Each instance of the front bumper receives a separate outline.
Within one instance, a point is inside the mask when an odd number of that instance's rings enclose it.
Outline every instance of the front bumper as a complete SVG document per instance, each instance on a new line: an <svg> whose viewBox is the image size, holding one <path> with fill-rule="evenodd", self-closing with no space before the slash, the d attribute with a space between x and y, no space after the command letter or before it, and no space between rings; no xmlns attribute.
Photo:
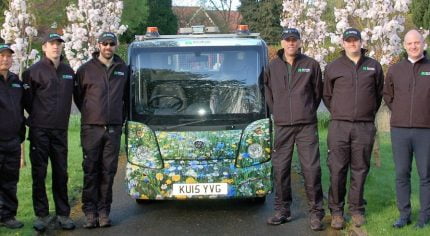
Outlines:
<svg viewBox="0 0 430 236"><path fill-rule="evenodd" d="M271 176L272 166L270 161L244 168L236 168L234 159L225 159L221 160L207 160L203 161L191 160L187 161L181 160L172 160L164 161L164 168L160 169L153 169L141 167L128 162L126 168L126 188L130 196L135 199L155 199L159 200L166 199L196 199L219 198L242 198L263 197L272 191L272 181ZM192 196L176 195L172 195L173 184L194 184L196 183L227 183L228 190L226 195L196 195Z"/></svg>

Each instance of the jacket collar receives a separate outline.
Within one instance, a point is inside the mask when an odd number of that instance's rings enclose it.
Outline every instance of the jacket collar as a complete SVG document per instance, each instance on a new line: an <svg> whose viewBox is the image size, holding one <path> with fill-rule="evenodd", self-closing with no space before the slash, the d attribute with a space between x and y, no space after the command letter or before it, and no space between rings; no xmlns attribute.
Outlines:
<svg viewBox="0 0 430 236"><path fill-rule="evenodd" d="M424 57L423 57L419 60L414 63L420 63L428 61L428 57L427 52L425 49L423 53ZM407 61L407 62L413 64L408 60L408 56L406 52L404 54L404 60Z"/></svg>
<svg viewBox="0 0 430 236"><path fill-rule="evenodd" d="M41 59L41 62L47 65L54 66L54 64L50 59L45 56ZM62 55L60 55L60 64L59 64L60 66L63 61L64 59L64 56Z"/></svg>

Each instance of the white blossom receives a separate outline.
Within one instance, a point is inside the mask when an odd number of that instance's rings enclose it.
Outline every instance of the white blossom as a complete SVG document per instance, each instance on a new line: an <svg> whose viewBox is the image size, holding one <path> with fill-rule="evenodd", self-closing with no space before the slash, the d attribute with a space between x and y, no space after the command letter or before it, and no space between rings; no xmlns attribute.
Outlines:
<svg viewBox="0 0 430 236"><path fill-rule="evenodd" d="M128 27L120 24L123 7L123 2L119 0L79 0L77 5L71 3L66 9L66 11L69 24L64 28L63 35L65 42L65 54L71 66L75 71L86 61L91 58L92 53L96 50L97 38L103 32L107 31L115 33L117 36L123 34Z"/></svg>
<svg viewBox="0 0 430 236"><path fill-rule="evenodd" d="M5 43L11 44L11 48L14 50L13 63L10 70L20 76L24 70L34 63L39 60L39 51L30 48L33 40L37 35L37 29L33 26L34 20L34 16L27 12L27 4L25 0L11 0L9 3L9 9L5 10L4 14L5 18L5 22L3 23L3 27L0 33L2 38L5 40Z"/></svg>
<svg viewBox="0 0 430 236"><path fill-rule="evenodd" d="M301 32L302 44L302 49L305 54L317 60L320 64L322 69L326 67L325 57L329 54L329 50L325 49L327 38L330 35L327 31L327 25L325 21L323 21L321 17L326 8L327 4L326 0L315 0L311 1L295 0L283 0L283 12L280 26L292 28L296 28Z"/></svg>

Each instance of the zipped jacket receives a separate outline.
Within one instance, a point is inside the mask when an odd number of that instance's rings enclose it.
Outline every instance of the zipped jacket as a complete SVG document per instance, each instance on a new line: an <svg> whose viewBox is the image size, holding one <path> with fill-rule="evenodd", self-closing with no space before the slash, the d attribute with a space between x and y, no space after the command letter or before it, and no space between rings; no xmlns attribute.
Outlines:
<svg viewBox="0 0 430 236"><path fill-rule="evenodd" d="M358 121L374 121L376 113L381 105L384 80L384 76L382 67L379 62L369 57L365 56L366 50L362 48L362 55L356 64L346 56L344 50L342 53L343 55L326 66L324 76L324 87L323 100L325 105L331 113L331 119L349 121L353 122Z"/></svg>
<svg viewBox="0 0 430 236"><path fill-rule="evenodd" d="M91 60L81 66L77 72L77 82L74 91L74 101L81 113L81 124L102 125L122 125L126 114L125 107L125 103L128 103L129 89L129 72L128 67L119 56L114 54L113 63L108 69L98 58L100 52L95 52Z"/></svg>
<svg viewBox="0 0 430 236"><path fill-rule="evenodd" d="M276 125L285 125L308 124L317 122L316 111L321 101L322 91L323 87L322 80L322 75L320 67L317 61L303 54L297 54L296 58L291 66L291 75L289 75L287 63L283 58L284 50L282 49L277 52L277 57L270 62L266 68L264 76L265 94L266 102L273 116L274 121Z"/></svg>
<svg viewBox="0 0 430 236"><path fill-rule="evenodd" d="M429 107L430 103L430 61L426 56L415 63L412 63L406 58L402 60L398 63L391 66L388 70L384 88L384 100L392 112L391 115L391 127L418 128L430 128L430 111Z"/></svg>
<svg viewBox="0 0 430 236"><path fill-rule="evenodd" d="M24 140L25 133L25 129L23 101L22 99L23 95L23 85L16 74L8 72L6 81L3 77L4 76L0 75L0 141L10 141L17 138Z"/></svg>
<svg viewBox="0 0 430 236"><path fill-rule="evenodd" d="M24 97L25 107L29 115L28 122L29 127L33 127L53 129L67 129L70 115L75 74L72 68L67 64L60 62L59 66L56 68L51 60L45 57L33 65L23 73L24 91Z"/></svg>

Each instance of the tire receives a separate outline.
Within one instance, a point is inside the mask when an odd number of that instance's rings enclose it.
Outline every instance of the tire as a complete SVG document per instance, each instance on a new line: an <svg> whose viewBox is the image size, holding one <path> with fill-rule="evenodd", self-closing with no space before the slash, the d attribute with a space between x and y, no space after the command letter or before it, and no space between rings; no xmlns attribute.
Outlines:
<svg viewBox="0 0 430 236"><path fill-rule="evenodd" d="M252 202L256 204L264 204L266 200L266 196L261 196L263 197L256 197L252 198Z"/></svg>

